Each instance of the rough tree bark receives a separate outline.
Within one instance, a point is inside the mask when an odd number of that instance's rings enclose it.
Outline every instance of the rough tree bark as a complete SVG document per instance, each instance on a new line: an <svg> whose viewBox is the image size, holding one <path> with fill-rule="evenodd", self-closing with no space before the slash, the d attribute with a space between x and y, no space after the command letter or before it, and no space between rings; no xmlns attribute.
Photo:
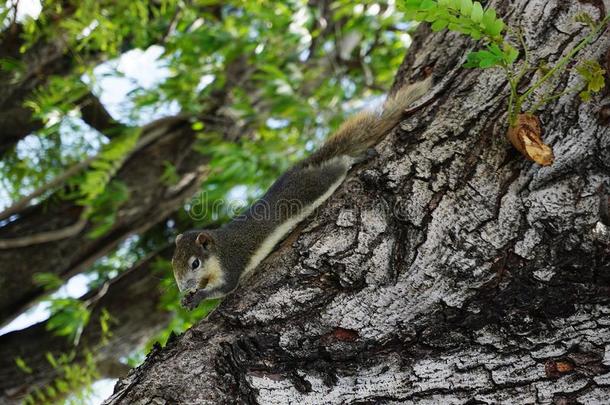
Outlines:
<svg viewBox="0 0 610 405"><path fill-rule="evenodd" d="M547 105L541 114L545 141L554 147L556 162L544 168L523 159L505 140L508 85L499 71L462 69L465 55L475 44L463 36L445 32L431 34L422 26L396 79L396 87L431 70L436 80L427 105L408 117L378 148L380 156L357 169L324 207L291 235L236 292L205 320L161 349L153 350L146 362L117 384L108 404L241 403L281 404L292 403L607 403L610 399L610 257L607 210L610 181L610 131L599 115L608 99L582 104L576 95L565 96ZM534 0L490 2L511 25L522 28L533 59L554 62L574 46L587 30L572 18L583 10L599 19L605 4ZM585 51L583 57L605 61L610 44L607 32ZM553 86L561 90L575 83L577 77L566 72Z"/></svg>
<svg viewBox="0 0 610 405"><path fill-rule="evenodd" d="M204 174L199 170L208 158L191 150L195 138L188 119L177 119L167 126L168 120L150 124L145 132L163 131L155 141L129 158L116 176L130 188L130 200L118 213L118 218L112 230L102 238L93 240L86 235L93 226L88 223L71 237L42 244L0 249L0 324L7 322L46 292L32 282L32 275L41 272L52 272L65 278L84 270L92 263L114 248L128 235L141 232L161 221L171 212L176 210L199 186ZM23 106L23 101L52 75L69 75L75 66L73 53L66 53L65 42L56 36L42 39L24 55L19 53L21 27L17 24L0 39L0 56L18 59L27 66L26 80L16 81L8 74L0 74L0 122L3 130L0 134L0 156L22 138L44 124L32 119L32 112ZM154 277L149 274L142 275L142 267L138 267L139 277L133 278L133 269L118 282L110 284L108 293L96 304L95 312L110 304L110 311L119 322L110 341L111 351L99 352L97 360L105 364L116 364L116 359L140 347L145 336L150 336L167 322L167 313L153 313L159 298ZM45 331L45 323L0 337L0 385L0 403L17 401L32 388L43 386L58 376L57 371L46 361L45 352L63 353L72 349L70 342ZM78 222L82 207L53 197L21 211L0 229L0 239L4 241L62 230ZM127 127L114 120L94 95L88 94L79 103L83 121L110 138ZM217 109L227 103L230 86L213 95L209 101L210 109L202 114L202 120L212 117L207 127L226 134L229 140L248 135L250 129L239 126L217 113ZM238 59L228 66L228 86L236 84L252 93L259 88L255 82L242 83L249 78L248 67ZM164 160L173 163L182 177L178 186L169 186L159 179ZM92 323L81 339L81 348L99 338L99 325ZM322 32L330 34L337 31L339 22L333 20L330 8L323 2L325 19L330 22ZM19 355L35 371L31 374L22 373L13 361ZM100 52L89 52L80 62L95 63L108 57ZM312 64L333 62L332 68L353 62L328 56L328 60L312 60ZM134 283L131 288L125 288L130 282Z"/></svg>

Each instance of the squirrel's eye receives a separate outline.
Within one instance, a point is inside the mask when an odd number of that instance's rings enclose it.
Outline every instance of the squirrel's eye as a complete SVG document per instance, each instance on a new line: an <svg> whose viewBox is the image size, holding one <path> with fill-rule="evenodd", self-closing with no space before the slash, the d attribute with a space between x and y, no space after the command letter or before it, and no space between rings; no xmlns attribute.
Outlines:
<svg viewBox="0 0 610 405"><path fill-rule="evenodd" d="M195 258L192 263L191 266L193 270L197 269L199 267L200 263L199 259Z"/></svg>

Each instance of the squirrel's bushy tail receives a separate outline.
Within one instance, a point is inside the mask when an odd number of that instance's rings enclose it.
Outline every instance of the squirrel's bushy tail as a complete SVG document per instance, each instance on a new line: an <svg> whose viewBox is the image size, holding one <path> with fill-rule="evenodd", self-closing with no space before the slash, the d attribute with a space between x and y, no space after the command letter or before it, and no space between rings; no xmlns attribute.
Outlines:
<svg viewBox="0 0 610 405"><path fill-rule="evenodd" d="M370 111L363 111L345 121L337 131L316 151L303 163L310 164L319 164L334 157L347 155L357 158L362 157L368 149L374 146L387 135L389 131L397 125L407 107L429 91L431 83L430 77L422 81L403 87L392 96L387 99L380 114Z"/></svg>

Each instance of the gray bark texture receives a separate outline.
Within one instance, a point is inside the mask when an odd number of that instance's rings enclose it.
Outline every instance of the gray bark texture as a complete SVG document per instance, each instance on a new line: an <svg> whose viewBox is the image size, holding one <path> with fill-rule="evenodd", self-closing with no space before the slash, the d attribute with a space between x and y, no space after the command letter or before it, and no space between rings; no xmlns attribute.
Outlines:
<svg viewBox="0 0 610 405"><path fill-rule="evenodd" d="M107 404L265 404L394 403L441 404L610 403L610 256L608 206L610 179L610 129L602 114L608 107L608 90L585 105L576 95L566 95L546 105L540 114L544 141L553 147L556 158L552 167L541 167L524 159L505 139L508 84L499 70L470 70L460 67L475 44L464 36L446 32L433 33L420 26L393 88L432 72L436 82L420 108L408 116L378 147L378 157L354 169L344 184L318 212L292 233L240 288L227 298L208 318L150 354L144 363L119 382ZM572 49L589 30L573 18L583 10L598 19L610 3L531 0L507 1L489 2L511 26L522 28L533 62L546 59L551 65ZM606 31L579 56L607 65L610 37ZM565 73L538 92L562 90L579 82L575 73ZM531 83L537 73L531 73L521 85Z"/></svg>

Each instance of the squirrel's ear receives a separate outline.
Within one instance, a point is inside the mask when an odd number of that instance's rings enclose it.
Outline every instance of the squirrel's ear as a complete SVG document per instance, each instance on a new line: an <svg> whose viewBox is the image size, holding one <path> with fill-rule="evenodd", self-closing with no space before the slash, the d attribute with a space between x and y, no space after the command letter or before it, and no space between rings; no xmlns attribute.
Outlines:
<svg viewBox="0 0 610 405"><path fill-rule="evenodd" d="M179 234L176 236L175 243L177 247L179 241L180 241L183 236L182 234Z"/></svg>
<svg viewBox="0 0 610 405"><path fill-rule="evenodd" d="M207 232L203 232L199 233L196 239L196 243L200 245L203 249L208 249L213 241L211 235Z"/></svg>

